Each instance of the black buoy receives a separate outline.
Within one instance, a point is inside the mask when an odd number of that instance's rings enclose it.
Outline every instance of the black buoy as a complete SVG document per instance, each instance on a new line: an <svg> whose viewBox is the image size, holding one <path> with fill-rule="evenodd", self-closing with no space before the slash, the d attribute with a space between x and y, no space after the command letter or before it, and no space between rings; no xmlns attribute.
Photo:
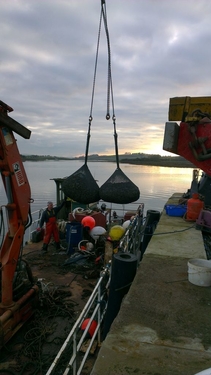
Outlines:
<svg viewBox="0 0 211 375"><path fill-rule="evenodd" d="M123 297L127 294L129 290L136 273L138 263L138 259L136 255L129 253L118 253L113 256L112 262L111 273L111 279L109 289L108 305L107 307L103 329L103 341L110 329L111 324L117 315L119 311Z"/></svg>
<svg viewBox="0 0 211 375"><path fill-rule="evenodd" d="M147 210L146 220L145 222L144 229L144 233L143 240L141 244L141 260L142 258L144 253L149 243L158 223L160 219L160 212L155 210Z"/></svg>

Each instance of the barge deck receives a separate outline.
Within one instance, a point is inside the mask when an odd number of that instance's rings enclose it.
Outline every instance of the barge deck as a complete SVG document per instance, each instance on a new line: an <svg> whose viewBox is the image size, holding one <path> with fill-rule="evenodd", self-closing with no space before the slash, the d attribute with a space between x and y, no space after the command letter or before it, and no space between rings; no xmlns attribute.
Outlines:
<svg viewBox="0 0 211 375"><path fill-rule="evenodd" d="M210 287L202 287L191 284L188 279L188 268L187 263L190 258L198 258L207 259L201 231L196 229L192 222L186 222L183 218L167 216L164 209L160 220L144 254L133 283L121 306L120 312L114 321L108 334L102 345L91 375L126 375L131 374L146 375L192 375L211 367L211 350L210 325L211 308ZM182 194L176 192L166 204L177 204Z"/></svg>

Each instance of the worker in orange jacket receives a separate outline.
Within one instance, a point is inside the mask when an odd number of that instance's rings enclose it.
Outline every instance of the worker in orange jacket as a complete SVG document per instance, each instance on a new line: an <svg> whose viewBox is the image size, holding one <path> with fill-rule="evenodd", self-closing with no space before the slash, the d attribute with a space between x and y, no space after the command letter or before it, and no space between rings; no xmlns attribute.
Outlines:
<svg viewBox="0 0 211 375"><path fill-rule="evenodd" d="M60 243L59 232L57 225L57 215L58 213L64 205L66 201L65 199L60 206L54 207L52 201L48 201L47 206L42 215L40 221L40 228L42 228L44 224L45 223L46 223L45 228L45 233L43 241L42 251L46 253L48 249L48 245L51 239L52 234L53 235L55 242L57 251L58 250L64 250Z"/></svg>

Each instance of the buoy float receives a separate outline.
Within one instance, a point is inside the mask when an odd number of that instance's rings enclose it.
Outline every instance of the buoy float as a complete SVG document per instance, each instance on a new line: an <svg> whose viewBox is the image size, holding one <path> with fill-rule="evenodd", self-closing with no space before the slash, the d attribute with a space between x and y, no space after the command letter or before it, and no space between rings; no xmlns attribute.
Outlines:
<svg viewBox="0 0 211 375"><path fill-rule="evenodd" d="M90 232L91 237L95 240L99 239L100 236L106 233L106 229L103 227L99 226L95 226Z"/></svg>
<svg viewBox="0 0 211 375"><path fill-rule="evenodd" d="M97 325L97 321L93 320L91 324L87 333L88 333L88 335L90 338L94 336L93 335L96 329ZM81 330L84 331L85 331L85 330L88 325L90 321L90 318L88 318L84 320L81 326Z"/></svg>
<svg viewBox="0 0 211 375"><path fill-rule="evenodd" d="M82 219L81 224L85 227L89 227L90 231L91 230L95 227L95 219L92 217L90 216L86 216Z"/></svg>
<svg viewBox="0 0 211 375"><path fill-rule="evenodd" d="M120 225L116 225L112 227L111 228L109 232L109 235L112 241L116 241L120 240L124 233L125 233L125 229L121 226Z"/></svg>

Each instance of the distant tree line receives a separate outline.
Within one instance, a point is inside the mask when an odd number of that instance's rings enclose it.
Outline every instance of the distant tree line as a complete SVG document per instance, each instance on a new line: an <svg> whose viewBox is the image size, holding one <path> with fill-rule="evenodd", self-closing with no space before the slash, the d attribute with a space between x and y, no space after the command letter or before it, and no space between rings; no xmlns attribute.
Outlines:
<svg viewBox="0 0 211 375"><path fill-rule="evenodd" d="M157 154L153 155L147 154L123 154L119 155L119 159L120 163L125 163L132 164L161 166L176 167L188 167L195 168L194 164L193 164L184 158L180 156L162 156ZM50 160L48 161L69 160L84 160L85 156L84 155L77 157L71 158L54 156L46 155L21 155L23 161L45 161ZM103 155L93 154L89 156L89 161L96 161L115 162L117 156L113 155Z"/></svg>
<svg viewBox="0 0 211 375"><path fill-rule="evenodd" d="M64 157L60 157L47 155L21 155L22 161L38 161L55 160L71 160L71 158Z"/></svg>

